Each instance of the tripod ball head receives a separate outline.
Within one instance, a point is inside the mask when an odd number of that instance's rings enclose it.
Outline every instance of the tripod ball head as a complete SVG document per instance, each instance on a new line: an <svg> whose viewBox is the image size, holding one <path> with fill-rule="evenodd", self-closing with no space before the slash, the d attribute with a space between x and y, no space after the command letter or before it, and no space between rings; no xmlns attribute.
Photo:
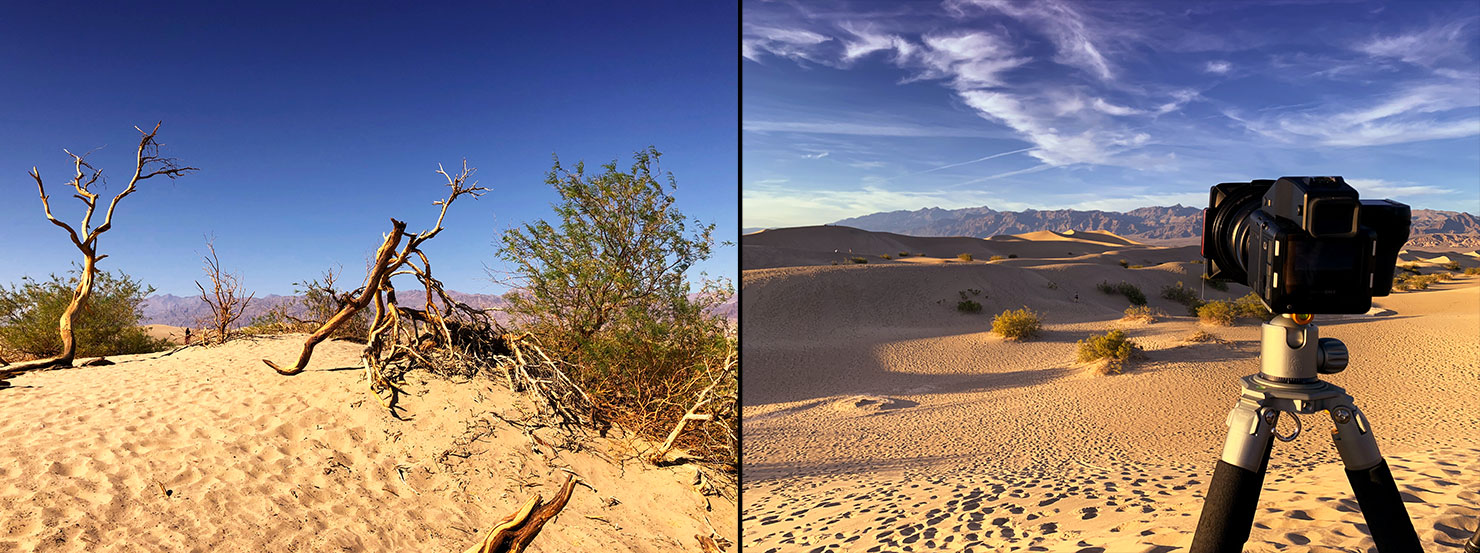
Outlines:
<svg viewBox="0 0 1480 553"><path fill-rule="evenodd" d="M1349 359L1349 352L1343 342L1334 338L1320 338L1318 342L1319 352L1317 371L1322 374L1333 374L1341 372L1347 367Z"/></svg>

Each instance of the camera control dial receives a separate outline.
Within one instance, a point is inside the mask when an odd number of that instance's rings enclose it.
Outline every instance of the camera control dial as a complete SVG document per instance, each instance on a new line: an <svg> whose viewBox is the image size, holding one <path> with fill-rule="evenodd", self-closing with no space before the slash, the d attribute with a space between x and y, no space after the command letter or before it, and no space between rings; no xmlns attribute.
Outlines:
<svg viewBox="0 0 1480 553"><path fill-rule="evenodd" d="M1333 338L1319 338L1319 354L1317 368L1318 372L1322 374L1333 374L1341 372L1348 366L1349 354L1347 347L1340 340Z"/></svg>

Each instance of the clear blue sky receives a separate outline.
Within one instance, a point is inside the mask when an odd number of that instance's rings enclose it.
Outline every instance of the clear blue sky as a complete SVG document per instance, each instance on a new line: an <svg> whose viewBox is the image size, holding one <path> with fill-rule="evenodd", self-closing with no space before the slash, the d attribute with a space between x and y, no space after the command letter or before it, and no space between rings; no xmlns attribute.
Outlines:
<svg viewBox="0 0 1480 553"><path fill-rule="evenodd" d="M1122 210L1151 205L1206 205L1208 187L1219 182L1297 175L1342 175L1367 198L1388 197L1422 208L1480 212L1480 1L1200 1L949 0L942 2L746 2L742 13L742 191L744 228L819 224L877 211L986 205L1001 210L1072 208Z"/></svg>
<svg viewBox="0 0 1480 553"><path fill-rule="evenodd" d="M678 209L716 226L717 237L732 241L737 234L738 9L733 2L700 2L671 4L503 2L432 8L405 3L101 3L91 6L11 2L0 17L0 284L66 271L80 256L63 231L46 221L28 170L35 164L45 179L54 214L76 227L84 210L64 186L72 171L63 147L78 153L103 146L89 158L110 180L103 202L126 186L140 127L162 120L164 152L202 170L176 181L149 179L119 205L113 229L100 238L104 270L122 270L169 294L196 294L205 235L214 234L221 262L260 294L291 294L293 282L315 277L325 268L343 266L347 287L356 287L392 216L407 221L412 232L431 227L447 187L435 169L468 160L488 194L452 204L443 233L423 247L448 288L473 293L503 292L486 278L485 264L498 268L492 244L504 229L538 218L554 218L549 205L558 197L543 181L555 153L566 163L585 160L589 169L616 159L625 171L634 152L654 144L678 182ZM737 276L737 249L729 246L700 268L711 276Z"/></svg>

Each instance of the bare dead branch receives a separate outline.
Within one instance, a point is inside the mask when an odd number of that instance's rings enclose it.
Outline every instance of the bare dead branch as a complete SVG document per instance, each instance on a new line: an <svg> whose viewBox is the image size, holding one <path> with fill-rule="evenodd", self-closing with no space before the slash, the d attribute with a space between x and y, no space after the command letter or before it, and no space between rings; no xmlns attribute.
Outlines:
<svg viewBox="0 0 1480 553"><path fill-rule="evenodd" d="M575 487L575 481L573 475L568 475L556 496L549 504L543 504L541 496L536 494L517 511L507 516L492 528L487 536L478 544L469 549L464 553L516 553L524 551L541 530L543 526L557 515L566 506Z"/></svg>
<svg viewBox="0 0 1480 553"><path fill-rule="evenodd" d="M209 307L212 315L201 322L202 326L214 329L218 343L224 343L229 335L231 325L241 317L255 295L254 293L244 298L240 296L242 286L239 274L223 273L214 245L214 239L207 239L207 245L210 253L209 257L204 257L204 270L214 286L209 294L198 281L195 282L201 293L201 298Z"/></svg>

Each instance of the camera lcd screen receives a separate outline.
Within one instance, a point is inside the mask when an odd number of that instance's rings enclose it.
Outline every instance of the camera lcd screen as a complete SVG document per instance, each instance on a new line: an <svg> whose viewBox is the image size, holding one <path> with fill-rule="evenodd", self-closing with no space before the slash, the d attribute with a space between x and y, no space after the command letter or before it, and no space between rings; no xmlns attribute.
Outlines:
<svg viewBox="0 0 1480 553"><path fill-rule="evenodd" d="M1319 296L1341 296L1349 294L1359 294L1367 288L1367 279L1363 269L1363 258L1359 240L1324 239L1320 240L1292 240L1288 242L1290 253L1285 256L1287 283L1282 283L1286 293Z"/></svg>

